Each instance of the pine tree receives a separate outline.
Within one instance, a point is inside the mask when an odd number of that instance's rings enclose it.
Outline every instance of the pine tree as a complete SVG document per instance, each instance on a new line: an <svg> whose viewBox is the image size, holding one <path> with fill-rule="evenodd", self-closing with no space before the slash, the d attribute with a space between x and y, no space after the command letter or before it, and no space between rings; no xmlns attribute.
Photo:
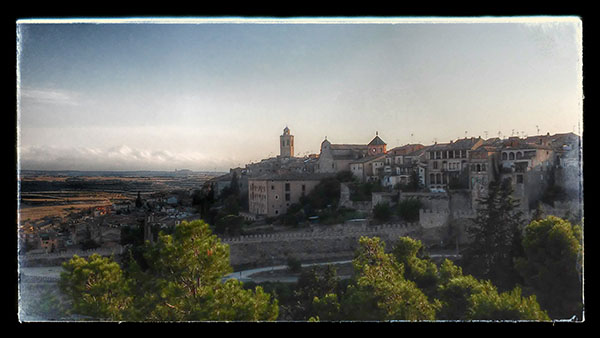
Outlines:
<svg viewBox="0 0 600 338"><path fill-rule="evenodd" d="M471 237L472 241L464 255L465 270L479 278L490 279L501 289L508 289L513 287L515 283L520 282L520 278L514 267L514 260L522 255L521 241L522 223L522 212L518 210L519 204L512 196L512 189L510 181L506 180L502 182L495 181L490 183L487 195L479 200L480 207L477 211L477 215L472 226L467 227L467 231Z"/></svg>

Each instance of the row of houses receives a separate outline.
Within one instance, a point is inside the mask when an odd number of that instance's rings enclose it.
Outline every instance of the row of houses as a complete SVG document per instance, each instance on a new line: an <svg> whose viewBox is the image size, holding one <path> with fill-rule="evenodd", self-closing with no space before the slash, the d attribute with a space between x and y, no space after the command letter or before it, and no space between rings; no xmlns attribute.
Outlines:
<svg viewBox="0 0 600 338"><path fill-rule="evenodd" d="M386 142L377 135L367 144L335 144L326 138L321 144L320 153L301 157L294 157L293 138L287 126L280 138L280 155L257 163L252 163L243 168L231 169L229 174L214 179L212 183L217 193L229 185L234 174L240 186L240 191L248 193L248 210L250 214L273 216L284 214L290 205L299 201L300 195L309 193L316 184L325 177L344 171L350 171L360 182L378 182L389 189L402 188L417 179L422 192L441 193L456 189L471 191L473 209L480 197L486 193L489 183L495 180L509 179L513 185L514 194L524 208L531 207L531 202L539 199L546 185L555 183L570 191L573 197L581 196L581 139L575 133L550 134L527 137L492 138L470 137L430 145L408 144L388 150Z"/></svg>

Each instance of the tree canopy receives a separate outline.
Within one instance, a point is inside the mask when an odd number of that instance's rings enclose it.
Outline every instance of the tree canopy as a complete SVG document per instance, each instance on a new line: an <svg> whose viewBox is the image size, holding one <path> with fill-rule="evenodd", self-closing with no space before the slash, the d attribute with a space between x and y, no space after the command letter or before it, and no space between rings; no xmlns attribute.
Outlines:
<svg viewBox="0 0 600 338"><path fill-rule="evenodd" d="M252 290L245 290L239 281L232 279L222 283L221 278L232 270L229 264L229 249L210 230L207 224L201 221L179 223L172 235L159 233L157 244L151 245L147 243L144 252L144 259L148 266L145 270L136 261L130 262L125 272L113 259L92 255L88 260L76 256L68 262L64 263L60 284L64 293L68 295L73 305L73 312L101 320L123 321L178 321L249 320L254 321L275 320L278 315L278 303L259 286Z"/></svg>
<svg viewBox="0 0 600 338"><path fill-rule="evenodd" d="M487 196L479 200L481 206L477 211L477 215L472 226L467 227L467 231L473 240L464 254L464 260L465 269L479 278L490 279L503 289L508 289L520 281L520 276L514 268L514 260L522 255L521 244L521 234L523 226L522 213L518 208L520 203L511 196L513 191L509 181L505 180L501 182L496 181L490 182Z"/></svg>
<svg viewBox="0 0 600 338"><path fill-rule="evenodd" d="M568 221L553 216L549 216L544 219L534 221L525 227L525 233L523 239L524 257L518 258L515 265L524 278L529 291L537 295L541 305L546 308L553 318L568 319L575 315L582 319L582 257L583 253L582 244L582 231L580 226L572 224Z"/></svg>

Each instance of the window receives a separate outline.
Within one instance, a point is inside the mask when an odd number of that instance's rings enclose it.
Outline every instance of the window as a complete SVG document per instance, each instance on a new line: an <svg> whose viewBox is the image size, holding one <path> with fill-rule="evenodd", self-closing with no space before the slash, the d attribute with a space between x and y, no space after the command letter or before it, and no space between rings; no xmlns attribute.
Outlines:
<svg viewBox="0 0 600 338"><path fill-rule="evenodd" d="M442 154L442 159L446 159L447 157L447 151L443 151Z"/></svg>
<svg viewBox="0 0 600 338"><path fill-rule="evenodd" d="M521 152L517 152L516 157L516 159L521 159L522 157L522 153Z"/></svg>
<svg viewBox="0 0 600 338"><path fill-rule="evenodd" d="M286 201L290 201L290 194L288 193L285 194L285 199Z"/></svg>
<svg viewBox="0 0 600 338"><path fill-rule="evenodd" d="M516 175L516 179L517 183L518 183L522 184L523 182L523 175Z"/></svg>
<svg viewBox="0 0 600 338"><path fill-rule="evenodd" d="M434 159L434 152L430 152L429 151L430 159Z"/></svg>
<svg viewBox="0 0 600 338"><path fill-rule="evenodd" d="M285 191L290 191L290 183L285 183Z"/></svg>
<svg viewBox="0 0 600 338"><path fill-rule="evenodd" d="M432 174L430 174L430 184L435 184L435 176L432 172Z"/></svg>
<svg viewBox="0 0 600 338"><path fill-rule="evenodd" d="M271 185L271 190L274 190L274 185Z"/></svg>
<svg viewBox="0 0 600 338"><path fill-rule="evenodd" d="M486 164L482 164L481 166L481 170L485 172L486 170Z"/></svg>
<svg viewBox="0 0 600 338"><path fill-rule="evenodd" d="M302 192L305 192L306 188L305 190L305 184L302 184Z"/></svg>
<svg viewBox="0 0 600 338"><path fill-rule="evenodd" d="M515 156L513 152L510 152L509 155L509 160L514 160L515 158Z"/></svg>
<svg viewBox="0 0 600 338"><path fill-rule="evenodd" d="M481 170L481 165L479 164L477 164L477 170L475 171L480 172Z"/></svg>
<svg viewBox="0 0 600 338"><path fill-rule="evenodd" d="M507 158L507 153L503 152L502 155L502 160L507 160L508 156Z"/></svg>
<svg viewBox="0 0 600 338"><path fill-rule="evenodd" d="M433 169L438 169L438 163L439 162L435 161L433 163Z"/></svg>

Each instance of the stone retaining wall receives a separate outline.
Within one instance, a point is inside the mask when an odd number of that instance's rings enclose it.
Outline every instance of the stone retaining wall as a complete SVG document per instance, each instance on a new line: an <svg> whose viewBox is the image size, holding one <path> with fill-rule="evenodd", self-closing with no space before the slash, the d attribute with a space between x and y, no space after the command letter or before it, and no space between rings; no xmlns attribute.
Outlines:
<svg viewBox="0 0 600 338"><path fill-rule="evenodd" d="M388 224L373 226L347 226L343 225L333 226L326 230L316 230L291 233L254 235L223 239L222 242L230 246L230 265L235 266L262 266L286 264L288 259L292 257L301 261L315 261L333 259L344 259L353 257L358 245L358 239L362 236L379 237L386 242L386 247L390 248L399 237L408 235L417 236L421 228L416 222L409 224Z"/></svg>

